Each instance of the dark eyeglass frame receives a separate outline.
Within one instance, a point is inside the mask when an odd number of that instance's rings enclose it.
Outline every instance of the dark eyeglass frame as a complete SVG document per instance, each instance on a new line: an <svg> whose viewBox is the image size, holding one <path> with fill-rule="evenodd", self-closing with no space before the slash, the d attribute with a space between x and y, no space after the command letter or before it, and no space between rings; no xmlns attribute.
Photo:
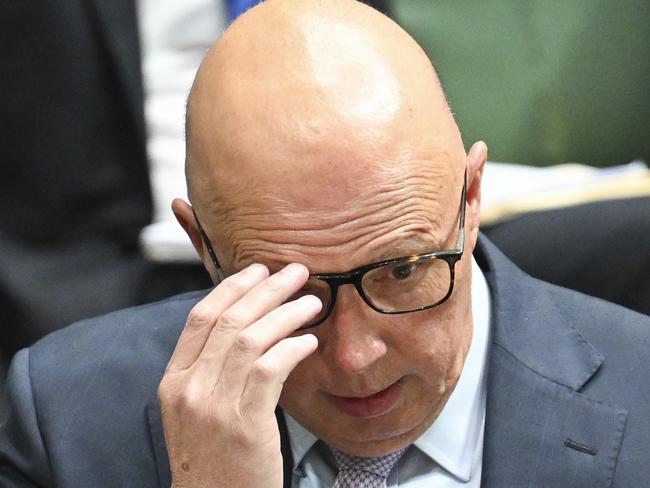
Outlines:
<svg viewBox="0 0 650 488"><path fill-rule="evenodd" d="M314 278L329 284L331 299L327 308L317 321L307 324L303 329L314 327L328 319L335 306L339 286L349 284L354 285L357 291L366 304L372 309L383 314L403 314L421 311L433 308L442 304L450 297L453 291L455 282L455 264L463 257L464 243L464 229L466 202L467 173L465 173L459 208L459 223L456 249L431 252L379 261L365 265L343 273L310 274L309 279ZM375 305L365 292L362 284L364 275L374 269L388 265L416 263L434 259L440 259L445 261L449 267L450 275L449 287L444 297L432 304L416 308L401 310L394 310L384 309ZM207 235L202 227L198 218L194 212L197 226L220 280L224 280L226 276L219 264L215 252Z"/></svg>

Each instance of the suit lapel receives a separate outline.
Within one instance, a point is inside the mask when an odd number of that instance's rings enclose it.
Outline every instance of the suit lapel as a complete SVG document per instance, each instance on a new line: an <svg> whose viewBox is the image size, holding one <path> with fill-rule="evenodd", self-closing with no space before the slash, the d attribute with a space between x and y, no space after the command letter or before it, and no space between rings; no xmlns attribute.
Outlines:
<svg viewBox="0 0 650 488"><path fill-rule="evenodd" d="M483 476L483 487L519 486L547 488L552 487L592 488L610 486L626 420L625 411L595 402L524 367L508 352L497 347L491 358L485 434Z"/></svg>
<svg viewBox="0 0 650 488"><path fill-rule="evenodd" d="M548 287L542 288L505 259L489 242L481 239L477 257L488 280L492 296L492 346L490 356L482 487L516 486L537 487L608 487L611 482L626 421L626 411L594 401L579 392L601 366L604 359L564 317Z"/></svg>
<svg viewBox="0 0 650 488"><path fill-rule="evenodd" d="M107 50L109 57L113 62L116 74L136 128L144 140L143 92L137 14L134 0L89 0L87 4L91 15L95 21L99 35Z"/></svg>
<svg viewBox="0 0 650 488"><path fill-rule="evenodd" d="M293 457L290 445L288 430L286 424L285 418L280 408L277 408L275 413L278 424L281 440L281 449L283 460L283 488L291 488L292 484L293 468Z"/></svg>
<svg viewBox="0 0 650 488"><path fill-rule="evenodd" d="M146 408L145 412L150 434L150 439L153 450L159 484L161 488L166 488L171 486L171 475L162 422L159 404L156 400L152 400ZM281 450L283 458L284 484L284 488L291 488L292 481L293 461L284 417L278 408L276 415L280 432L281 442Z"/></svg>

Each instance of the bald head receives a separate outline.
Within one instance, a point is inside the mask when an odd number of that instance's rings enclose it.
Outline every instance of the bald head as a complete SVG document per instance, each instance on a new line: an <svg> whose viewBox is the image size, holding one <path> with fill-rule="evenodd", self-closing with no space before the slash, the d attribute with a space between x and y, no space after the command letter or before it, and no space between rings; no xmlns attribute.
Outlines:
<svg viewBox="0 0 650 488"><path fill-rule="evenodd" d="M286 151L307 155L321 146L362 147L372 151L379 163L386 158L385 148L407 149L408 139L425 137L432 146L442 146L456 130L434 71L424 52L398 25L372 8L353 0L268 0L244 15L230 27L208 53L198 73L188 104L188 175L191 198L199 206L205 199L228 196L214 193L216 183L224 191L234 183L244 185L242 170L267 177L293 175L302 179L305 171L318 171L324 168L304 166L313 161L308 157L286 159ZM231 181L230 176L234 170L237 182ZM339 161L349 167L350 161Z"/></svg>
<svg viewBox="0 0 650 488"><path fill-rule="evenodd" d="M446 189L424 187L438 184L445 174L451 191L457 192L464 155L461 139L434 70L424 52L398 25L372 8L352 0L267 0L240 17L209 51L198 72L188 103L187 147L187 178L190 198L199 215L224 235L210 235L215 240L236 241L247 226L245 215L255 214L279 215L284 212L296 220L293 227L306 229L305 222L319 218L328 229L354 217L348 210L369 204L386 205L379 193L390 196L397 205L408 194L435 194L433 199L446 197ZM375 200L362 189L377 193Z"/></svg>

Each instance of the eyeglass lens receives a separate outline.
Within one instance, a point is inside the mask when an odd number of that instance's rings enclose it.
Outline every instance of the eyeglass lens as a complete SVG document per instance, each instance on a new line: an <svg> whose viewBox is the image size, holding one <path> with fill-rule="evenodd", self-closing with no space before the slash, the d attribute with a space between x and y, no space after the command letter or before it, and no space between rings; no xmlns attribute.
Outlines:
<svg viewBox="0 0 650 488"><path fill-rule="evenodd" d="M451 283L451 273L449 264L443 259L432 258L423 260L389 264L375 268L365 273L362 279L362 288L368 300L378 309L388 312L408 312L433 305L447 296ZM332 298L330 285L325 281L311 276L302 289L291 298L292 300L310 294L319 298L323 305L320 314L301 328L307 328L321 321L328 312Z"/></svg>

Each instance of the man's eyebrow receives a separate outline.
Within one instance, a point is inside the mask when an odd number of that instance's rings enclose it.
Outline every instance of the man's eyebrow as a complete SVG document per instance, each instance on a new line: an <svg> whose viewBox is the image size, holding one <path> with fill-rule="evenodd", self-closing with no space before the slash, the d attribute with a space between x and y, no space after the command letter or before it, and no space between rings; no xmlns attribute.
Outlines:
<svg viewBox="0 0 650 488"><path fill-rule="evenodd" d="M419 237L415 237L404 239L397 243L389 249L387 249L374 256L374 262L405 257L443 250L445 240L435 236L426 236L429 238Z"/></svg>
<svg viewBox="0 0 650 488"><path fill-rule="evenodd" d="M431 233L424 235L418 235L404 238L385 250L375 254L373 262L406 257L433 252L451 250L454 248L458 233L457 228L453 228L449 234L440 235L437 231L435 235Z"/></svg>

